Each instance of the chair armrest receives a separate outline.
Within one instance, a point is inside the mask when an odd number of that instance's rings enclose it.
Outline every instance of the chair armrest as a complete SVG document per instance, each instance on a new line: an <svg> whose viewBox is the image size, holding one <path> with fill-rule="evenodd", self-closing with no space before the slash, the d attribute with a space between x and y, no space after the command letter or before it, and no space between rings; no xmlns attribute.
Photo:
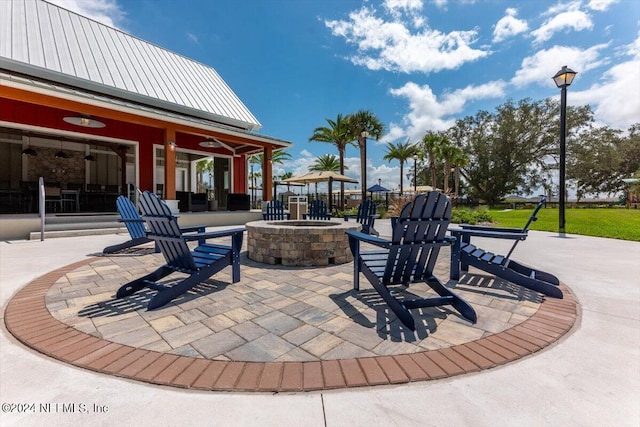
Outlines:
<svg viewBox="0 0 640 427"><path fill-rule="evenodd" d="M192 234L185 235L181 237L186 241L199 240L203 240L222 237L231 236L242 233L247 229L243 228L238 228L234 229L224 230L202 233Z"/></svg>
<svg viewBox="0 0 640 427"><path fill-rule="evenodd" d="M500 227L484 226L465 224L461 224L458 226L465 229L474 230L490 231L501 232L518 233L523 231L522 229L516 228Z"/></svg>
<svg viewBox="0 0 640 427"><path fill-rule="evenodd" d="M449 228L449 230L454 237L461 236L470 236L492 238L506 239L513 240L525 240L527 236L527 232L499 232L479 230L473 230L458 228Z"/></svg>
<svg viewBox="0 0 640 427"><path fill-rule="evenodd" d="M348 230L348 231L344 232L350 237L366 243L372 244L381 247L387 247L391 245L390 241L368 234L357 231Z"/></svg>
<svg viewBox="0 0 640 427"><path fill-rule="evenodd" d="M180 227L180 229L182 233L186 233L195 232L204 233L205 231L206 226L204 225L198 225L196 226L192 226Z"/></svg>

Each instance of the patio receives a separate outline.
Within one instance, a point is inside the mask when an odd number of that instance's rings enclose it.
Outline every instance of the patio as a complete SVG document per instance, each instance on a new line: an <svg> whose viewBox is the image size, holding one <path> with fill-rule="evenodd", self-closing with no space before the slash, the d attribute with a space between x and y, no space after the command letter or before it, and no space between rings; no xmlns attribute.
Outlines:
<svg viewBox="0 0 640 427"><path fill-rule="evenodd" d="M75 402L106 407L108 412L90 414L13 412L0 414L3 425L39 426L44 424L76 425L80 416L84 425L126 424L149 425L208 425L233 421L233 425L294 426L339 426L348 419L351 425L389 425L402 420L407 425L458 425L491 426L531 425L636 426L640 421L640 383L639 340L640 322L639 243L579 236L560 238L554 233L532 232L524 245L519 246L517 258L534 258L569 284L579 301L580 322L565 338L530 357L476 374L386 387L365 387L309 393L232 393L198 392L170 387L160 387L77 368L30 350L16 340L3 328L0 338L0 394L7 403L58 403ZM29 283L42 286L42 294L33 299L35 308L44 306L44 293L66 270L55 272L58 268L77 262L85 265L87 254L125 239L123 234L46 240L42 242L0 242L1 304L6 309L9 299ZM423 411L415 411L429 404L427 420ZM389 226L380 221L380 231Z"/></svg>
<svg viewBox="0 0 640 427"><path fill-rule="evenodd" d="M565 300L542 299L540 295L491 277L471 274L456 285L456 291L475 307L480 320L474 326L449 309L435 308L417 310L418 323L416 333L404 328L371 288L355 294L352 290L352 264L310 268L265 265L249 260L243 252L241 283L230 284L230 271L225 270L162 309L148 312L144 310L150 294L142 292L121 300L112 298L116 289L124 282L154 269L162 263L162 257L150 248L142 248L120 255L90 258L53 271L22 289L9 303L6 312L6 325L15 336L30 347L64 362L94 371L152 383L204 390L281 391L303 391L391 384L438 379L493 368L532 354L555 342L570 330L577 318L577 307L571 292L564 286ZM436 272L439 277L448 278L448 250L441 255ZM427 287L415 284L403 293L425 295Z"/></svg>

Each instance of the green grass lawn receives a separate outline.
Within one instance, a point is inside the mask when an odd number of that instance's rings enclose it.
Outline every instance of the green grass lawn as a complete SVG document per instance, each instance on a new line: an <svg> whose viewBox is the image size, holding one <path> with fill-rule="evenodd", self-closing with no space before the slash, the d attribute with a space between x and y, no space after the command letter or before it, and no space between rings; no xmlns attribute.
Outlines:
<svg viewBox="0 0 640 427"><path fill-rule="evenodd" d="M577 234L590 236L612 238L635 241L640 241L640 209L604 208L565 209L565 230L567 234ZM491 210L489 213L496 226L523 228L532 211L528 209L519 209L506 211ZM554 232L558 232L558 208L543 208L539 212L537 221L533 223L530 229L534 230Z"/></svg>

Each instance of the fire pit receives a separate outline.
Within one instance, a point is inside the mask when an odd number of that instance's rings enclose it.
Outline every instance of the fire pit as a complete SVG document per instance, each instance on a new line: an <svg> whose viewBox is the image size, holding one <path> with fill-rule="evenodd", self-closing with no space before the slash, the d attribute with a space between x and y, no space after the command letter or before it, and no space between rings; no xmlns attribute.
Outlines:
<svg viewBox="0 0 640 427"><path fill-rule="evenodd" d="M320 266L332 264L342 264L352 261L353 257L348 246L348 239L344 231L351 230L360 230L361 225L355 222L335 221L286 220L284 221L254 221L246 224L248 257L255 261L270 264L280 264L290 266Z"/></svg>

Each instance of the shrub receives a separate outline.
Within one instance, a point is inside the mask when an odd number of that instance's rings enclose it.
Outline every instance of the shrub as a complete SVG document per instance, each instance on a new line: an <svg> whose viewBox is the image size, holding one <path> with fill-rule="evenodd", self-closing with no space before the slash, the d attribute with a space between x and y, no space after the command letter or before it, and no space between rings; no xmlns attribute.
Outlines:
<svg viewBox="0 0 640 427"><path fill-rule="evenodd" d="M452 222L460 224L470 224L472 225L480 223L489 223L493 222L491 215L486 207L482 207L473 210L465 208L457 208L453 209L452 214Z"/></svg>

